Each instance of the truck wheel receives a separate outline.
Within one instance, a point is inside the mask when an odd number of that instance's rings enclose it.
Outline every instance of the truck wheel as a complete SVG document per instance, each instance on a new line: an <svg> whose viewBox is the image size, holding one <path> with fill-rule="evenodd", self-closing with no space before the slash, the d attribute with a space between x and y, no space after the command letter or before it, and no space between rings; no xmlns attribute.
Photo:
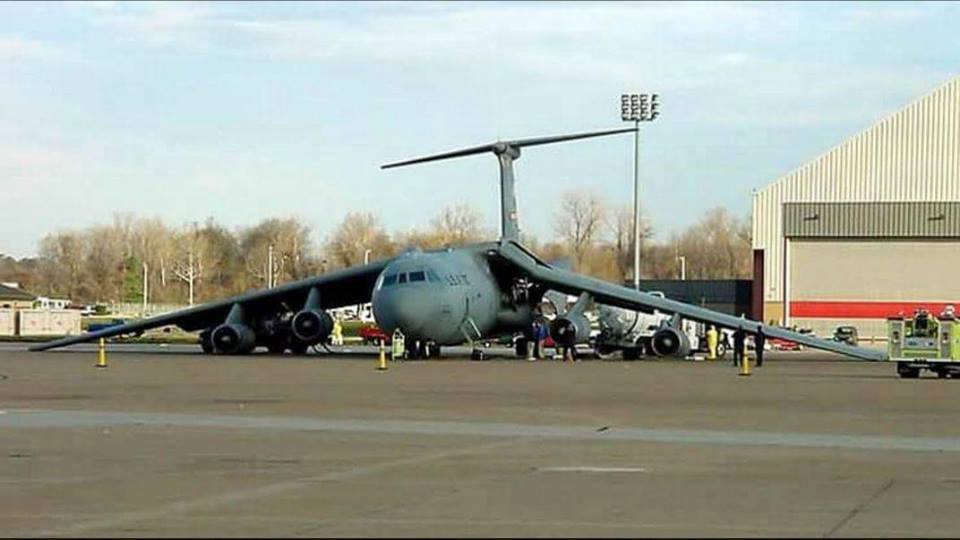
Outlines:
<svg viewBox="0 0 960 540"><path fill-rule="evenodd" d="M515 352L517 357L526 357L526 349L528 340L522 338L516 340Z"/></svg>
<svg viewBox="0 0 960 540"><path fill-rule="evenodd" d="M722 359L725 355L727 351L727 349L726 344L722 342L718 342L718 343L716 347L716 356L718 359Z"/></svg>

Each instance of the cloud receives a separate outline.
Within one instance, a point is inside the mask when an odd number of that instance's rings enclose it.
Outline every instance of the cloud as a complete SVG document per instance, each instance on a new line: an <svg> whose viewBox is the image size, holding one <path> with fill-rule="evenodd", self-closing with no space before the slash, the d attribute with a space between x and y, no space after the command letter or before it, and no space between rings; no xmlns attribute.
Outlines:
<svg viewBox="0 0 960 540"><path fill-rule="evenodd" d="M41 60L62 57L62 50L58 47L50 43L13 36L0 36L0 60Z"/></svg>
<svg viewBox="0 0 960 540"><path fill-rule="evenodd" d="M208 37L209 28L206 23L215 13L215 8L205 4L186 2L129 2L119 6L107 5L100 9L90 11L88 15L95 24L113 29L125 38L157 44L170 44L195 42Z"/></svg>

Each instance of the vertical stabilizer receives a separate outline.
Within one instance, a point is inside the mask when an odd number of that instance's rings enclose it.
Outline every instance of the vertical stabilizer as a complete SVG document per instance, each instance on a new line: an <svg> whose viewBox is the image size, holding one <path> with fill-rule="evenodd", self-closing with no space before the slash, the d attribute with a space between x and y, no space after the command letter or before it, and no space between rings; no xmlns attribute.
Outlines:
<svg viewBox="0 0 960 540"><path fill-rule="evenodd" d="M497 156L500 168L501 216L501 239L519 241L518 207L515 191L515 177L512 163L520 157L520 149L524 147L542 145L581 139L636 131L636 127L630 128L547 137L525 139L493 143L405 161L392 163L380 167L384 169L446 159L491 152Z"/></svg>

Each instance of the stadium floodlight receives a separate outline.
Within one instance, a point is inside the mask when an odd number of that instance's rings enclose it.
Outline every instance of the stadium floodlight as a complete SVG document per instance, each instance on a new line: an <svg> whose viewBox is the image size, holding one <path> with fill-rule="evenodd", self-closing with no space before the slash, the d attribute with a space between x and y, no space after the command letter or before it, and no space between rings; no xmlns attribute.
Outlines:
<svg viewBox="0 0 960 540"><path fill-rule="evenodd" d="M651 122L659 116L659 94L639 93L641 94L621 94L621 120L635 123L634 181L634 268L633 273L634 287L639 291L640 267L640 221L638 160L639 156L639 122Z"/></svg>

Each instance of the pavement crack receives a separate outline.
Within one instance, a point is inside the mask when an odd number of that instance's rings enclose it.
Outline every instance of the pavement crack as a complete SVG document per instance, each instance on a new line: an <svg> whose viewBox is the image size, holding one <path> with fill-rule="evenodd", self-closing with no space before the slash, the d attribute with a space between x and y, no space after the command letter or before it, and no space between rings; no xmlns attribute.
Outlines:
<svg viewBox="0 0 960 540"><path fill-rule="evenodd" d="M855 507L842 519L824 535L824 538L829 538L837 532L870 504L891 488L894 483L894 479L890 479L885 483L870 496Z"/></svg>

